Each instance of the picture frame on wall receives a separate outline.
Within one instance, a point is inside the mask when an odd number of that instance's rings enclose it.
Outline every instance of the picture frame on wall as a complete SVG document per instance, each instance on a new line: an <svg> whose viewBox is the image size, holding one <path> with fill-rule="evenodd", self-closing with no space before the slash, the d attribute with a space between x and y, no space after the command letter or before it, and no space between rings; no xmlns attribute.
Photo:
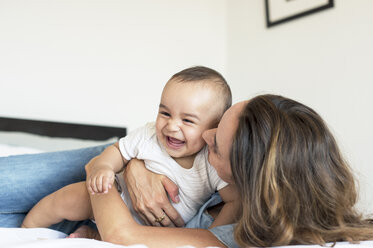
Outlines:
<svg viewBox="0 0 373 248"><path fill-rule="evenodd" d="M272 27L276 25L296 19L302 17L324 10L334 7L334 0L265 0L266 22L268 28Z"/></svg>

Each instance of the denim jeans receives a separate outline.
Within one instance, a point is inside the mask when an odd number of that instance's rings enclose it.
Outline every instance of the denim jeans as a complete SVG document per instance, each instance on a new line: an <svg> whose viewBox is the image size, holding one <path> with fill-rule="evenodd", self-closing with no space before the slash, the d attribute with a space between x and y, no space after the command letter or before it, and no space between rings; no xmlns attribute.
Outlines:
<svg viewBox="0 0 373 248"><path fill-rule="evenodd" d="M28 211L42 198L66 185L80 181L84 181L86 176L84 166L94 157L100 154L108 145L99 146L66 151L4 157L0 157L0 227L19 227ZM65 222L53 226L54 229L68 233L74 230L79 223Z"/></svg>

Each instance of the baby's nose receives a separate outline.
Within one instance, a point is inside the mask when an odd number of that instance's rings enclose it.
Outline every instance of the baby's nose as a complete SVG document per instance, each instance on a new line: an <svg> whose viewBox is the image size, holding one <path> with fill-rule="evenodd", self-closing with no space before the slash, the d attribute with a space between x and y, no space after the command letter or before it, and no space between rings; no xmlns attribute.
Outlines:
<svg viewBox="0 0 373 248"><path fill-rule="evenodd" d="M168 123L167 128L169 131L173 131L173 132L181 130L180 129L180 122L176 119L170 119Z"/></svg>

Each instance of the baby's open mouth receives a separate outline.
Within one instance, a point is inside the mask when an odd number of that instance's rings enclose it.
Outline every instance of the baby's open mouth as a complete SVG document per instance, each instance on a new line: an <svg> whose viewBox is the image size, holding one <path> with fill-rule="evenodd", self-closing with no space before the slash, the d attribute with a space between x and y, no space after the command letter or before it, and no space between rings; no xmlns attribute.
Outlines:
<svg viewBox="0 0 373 248"><path fill-rule="evenodd" d="M167 142L168 146L174 149L177 149L181 147L185 144L185 141L184 141L174 138L167 136Z"/></svg>

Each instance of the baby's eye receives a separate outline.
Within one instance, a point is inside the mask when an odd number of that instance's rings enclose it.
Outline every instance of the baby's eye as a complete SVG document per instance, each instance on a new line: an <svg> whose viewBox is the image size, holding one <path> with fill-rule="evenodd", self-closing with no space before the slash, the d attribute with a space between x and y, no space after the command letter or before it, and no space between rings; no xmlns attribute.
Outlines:
<svg viewBox="0 0 373 248"><path fill-rule="evenodd" d="M193 123L191 124L195 123L191 120L187 119L183 119L184 122L189 123Z"/></svg>
<svg viewBox="0 0 373 248"><path fill-rule="evenodd" d="M164 116L169 117L170 117L170 114L169 113L164 111L160 111L159 113Z"/></svg>

